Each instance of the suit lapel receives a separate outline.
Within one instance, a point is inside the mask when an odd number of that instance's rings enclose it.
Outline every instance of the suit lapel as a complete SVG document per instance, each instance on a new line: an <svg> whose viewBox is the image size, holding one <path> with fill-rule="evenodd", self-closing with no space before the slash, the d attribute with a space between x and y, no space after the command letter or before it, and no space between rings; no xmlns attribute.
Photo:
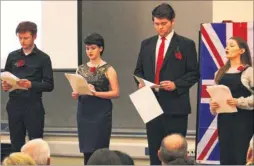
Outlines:
<svg viewBox="0 0 254 166"><path fill-rule="evenodd" d="M151 48L150 52L151 51L150 55L151 61L152 65L151 63L152 69L151 67L152 71L151 73L153 74L152 78L154 78L155 74L155 64L156 50L156 46L158 38L158 36L154 36L156 37L152 38L152 40L150 44L151 44L150 48Z"/></svg>
<svg viewBox="0 0 254 166"><path fill-rule="evenodd" d="M163 61L162 68L163 68L166 63L167 65L167 62L169 58L169 56L173 55L178 45L177 35L175 32L172 38L166 53Z"/></svg>

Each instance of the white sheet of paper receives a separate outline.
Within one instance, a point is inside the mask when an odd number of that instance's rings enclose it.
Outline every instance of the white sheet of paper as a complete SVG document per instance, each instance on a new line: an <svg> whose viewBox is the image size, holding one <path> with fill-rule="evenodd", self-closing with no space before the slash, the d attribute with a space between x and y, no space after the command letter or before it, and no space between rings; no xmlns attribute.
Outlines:
<svg viewBox="0 0 254 166"><path fill-rule="evenodd" d="M144 79L134 75L134 76L138 82L144 85L144 86L148 86L152 88L158 88L161 86L159 85L158 85Z"/></svg>
<svg viewBox="0 0 254 166"><path fill-rule="evenodd" d="M27 90L27 88L20 87L17 83L17 81L21 80L20 79L11 73L6 71L5 72L1 72L1 80L4 81L5 81L13 87L8 91L10 92L17 89Z"/></svg>
<svg viewBox="0 0 254 166"><path fill-rule="evenodd" d="M129 95L131 100L139 114L144 122L145 123L146 123L157 117L162 114L163 114L163 111L156 98L153 92L149 86L145 86L145 87L139 89L135 92Z"/></svg>
<svg viewBox="0 0 254 166"><path fill-rule="evenodd" d="M206 89L209 94L214 102L217 102L219 104L220 108L216 109L217 113L232 113L237 112L237 108L235 107L233 107L227 104L227 99L233 98L230 90L227 86L221 85L215 85L213 86L208 86L207 89Z"/></svg>
<svg viewBox="0 0 254 166"><path fill-rule="evenodd" d="M92 95L92 92L90 90L88 86L88 83L85 78L78 74L65 73L65 75L69 82L72 88L73 92L75 92L81 95Z"/></svg>

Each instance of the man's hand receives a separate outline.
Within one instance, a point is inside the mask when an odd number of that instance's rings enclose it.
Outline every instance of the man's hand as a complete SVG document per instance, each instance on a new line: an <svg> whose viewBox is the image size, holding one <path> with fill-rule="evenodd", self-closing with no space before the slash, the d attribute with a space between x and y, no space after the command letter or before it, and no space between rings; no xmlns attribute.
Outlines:
<svg viewBox="0 0 254 166"><path fill-rule="evenodd" d="M76 100L77 98L78 100L79 94L75 92L72 92L72 98Z"/></svg>
<svg viewBox="0 0 254 166"><path fill-rule="evenodd" d="M31 88L31 81L30 81L26 79L22 79L18 81L17 80L17 84L21 87L26 88L28 88L26 89Z"/></svg>
<svg viewBox="0 0 254 166"><path fill-rule="evenodd" d="M2 87L4 91L7 91L13 87L5 81L2 81Z"/></svg>
<svg viewBox="0 0 254 166"><path fill-rule="evenodd" d="M139 89L145 86L145 85L141 83L140 82L138 86L139 88Z"/></svg>
<svg viewBox="0 0 254 166"><path fill-rule="evenodd" d="M175 83L171 81L162 81L161 83L160 81L160 85L164 90L171 91L172 91L176 89Z"/></svg>

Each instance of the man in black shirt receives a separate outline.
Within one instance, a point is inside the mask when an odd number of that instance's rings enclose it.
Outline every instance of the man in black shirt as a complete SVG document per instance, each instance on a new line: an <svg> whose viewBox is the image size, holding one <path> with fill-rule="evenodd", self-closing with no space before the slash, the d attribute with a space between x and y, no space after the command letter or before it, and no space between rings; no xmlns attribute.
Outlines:
<svg viewBox="0 0 254 166"><path fill-rule="evenodd" d="M26 129L28 132L29 139L41 138L43 137L44 121L44 117L45 113L42 101L42 92L51 92L54 88L54 84L52 66L50 57L45 53L38 49L34 43L37 36L37 26L34 22L25 21L27 22L22 22L17 26L16 33L19 39L22 48L14 51L9 54L7 60L5 67L5 71L7 71L21 79L17 83L18 85L29 90L20 90L20 89L9 92L9 100L6 106L8 117L10 136L13 151L20 151L20 148L25 144ZM2 87L4 91L8 91L13 87L3 80Z"/></svg>

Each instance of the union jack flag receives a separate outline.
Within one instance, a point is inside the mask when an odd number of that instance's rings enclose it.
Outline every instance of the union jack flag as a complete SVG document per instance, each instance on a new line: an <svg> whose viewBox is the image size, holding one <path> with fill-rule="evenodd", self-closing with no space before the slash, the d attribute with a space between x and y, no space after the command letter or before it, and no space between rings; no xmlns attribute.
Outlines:
<svg viewBox="0 0 254 166"><path fill-rule="evenodd" d="M214 85L214 73L221 67L225 64L226 60L225 52L226 42L229 38L233 36L237 36L242 38L247 41L251 52L251 56L253 57L253 22L236 22L232 23L206 23L201 25L200 57L200 73L201 71L199 102L198 118L197 137L197 147L196 158L197 162L205 164L219 164L219 146L218 141L217 120L217 116L211 115L209 107L209 103L210 99L209 95L206 90L206 87L210 85Z"/></svg>

